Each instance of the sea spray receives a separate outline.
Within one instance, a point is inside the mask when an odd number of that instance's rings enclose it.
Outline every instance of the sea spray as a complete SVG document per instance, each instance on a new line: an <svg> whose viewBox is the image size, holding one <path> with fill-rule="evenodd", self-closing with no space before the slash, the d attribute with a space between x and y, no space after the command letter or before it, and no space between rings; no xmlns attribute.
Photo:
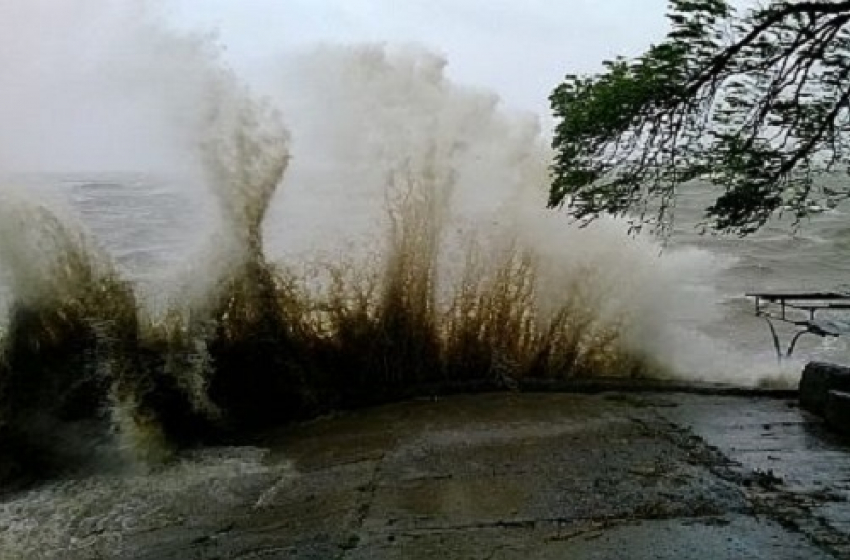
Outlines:
<svg viewBox="0 0 850 560"><path fill-rule="evenodd" d="M648 277L658 254L644 251L629 261L645 275L613 266L634 248L621 228L604 228L610 235L595 236L569 224L562 216L544 211L548 156L534 118L501 110L495 96L451 83L444 75L445 59L420 49L367 46L325 47L285 65L276 90L273 75L271 89L290 109L287 113L296 152L287 187L273 212L271 248L279 254L300 254L318 248L346 250L349 259L368 259L370 250L381 248L371 262L403 263L393 278L386 274L378 280L383 289L405 283L405 275L418 280L404 289L419 292L424 285L438 306L428 310L436 322L431 332L444 346L446 330L461 331L462 324L446 325L445 321L471 320L470 303L454 303L455 294L479 306L480 321L488 311L480 307L481 298L506 307L501 313L517 315L516 322L501 322L494 309L489 327L470 325L468 331L499 330L504 349L532 337L529 327L558 332L544 324L567 307L592 317L592 331L622 334L615 340L625 340L631 327L615 312L618 303L637 307L615 287L618 274L626 272L629 278ZM419 190L407 199L421 201L419 210L407 209L406 229L421 230L422 247L411 245L414 235L396 225L397 186L385 178L403 176ZM480 368L458 361L453 366L428 367L431 381L458 376L481 377ZM508 364L512 352L492 349L496 334L489 334L479 341L483 363L490 364L492 353ZM440 212L429 211L429 196L439 198ZM548 224L546 234L532 235L542 221ZM476 262L477 273L462 270L465 262ZM565 300L577 293L586 299L579 304ZM310 221L297 214L302 209L309 210ZM470 237L486 241L471 248ZM313 232L303 245L304 231ZM607 349L616 354L616 342ZM515 292L510 282L519 282Z"/></svg>
<svg viewBox="0 0 850 560"><path fill-rule="evenodd" d="M586 227L572 223L562 213L543 211L548 184L546 139L532 117L503 110L493 95L453 83L445 77L445 59L423 49L380 45L326 46L290 57L285 64L269 67L266 78L268 94L286 108L287 124L293 134L293 162L287 174L287 186L269 212L267 246L270 254L289 261L302 256L365 262L377 267L385 255L369 255L392 245L379 239L388 231L386 211L386 176L428 158L452 173L454 185L442 229L437 269L438 299L445 308L460 285L470 237L479 239L477 267L498 268L505 247L517 247L537 266L535 306L549 318L564 304L593 325L602 340L619 333L610 349L621 346L649 361L651 375L682 376L697 380L755 383L760 376L773 373L776 365L769 359L733 354L701 330L717 321L716 293L693 294L693 288L710 289L726 266L708 251L663 245L647 235L630 236L625 225L606 219ZM564 300L571 294L578 294L576 306Z"/></svg>
<svg viewBox="0 0 850 560"><path fill-rule="evenodd" d="M203 37L175 34L147 18L105 17L113 31L100 40L86 24L57 26L63 49L47 48L49 83L68 84L73 98L45 99L57 111L56 134L39 150L0 130L0 172L24 163L39 170L72 163L96 169L132 168L169 174L170 183L216 201L215 230L196 228L212 242L194 255L186 281L160 310L138 309L134 286L122 280L108 260L63 219L42 211L36 220L8 205L1 224L9 233L2 264L11 279L12 313L3 341L8 349L2 375L4 429L24 432L32 416L66 417L53 394L78 395L83 417L94 417L143 458L160 461L172 447L219 439L336 409L456 390L519 389L537 380L561 382L596 376L648 376L670 373L668 295L676 292L681 270L659 270L668 259L652 239L627 237L624 225L606 220L583 229L544 209L549 154L534 118L503 111L493 95L455 85L444 76L445 60L424 50L378 46L326 47L270 74L261 99L221 63L216 45ZM73 143L68 136L81 125L79 107L86 107L86 133ZM81 79L66 72L76 56L87 62ZM0 94L0 104L11 119L10 106L26 97ZM311 277L298 273L304 253L314 262ZM51 130L41 119L29 138ZM345 258L319 259L319 253L347 252ZM21 380L43 380L21 390ZM23 114L37 110L22 101Z"/></svg>
<svg viewBox="0 0 850 560"><path fill-rule="evenodd" d="M157 461L168 455L171 440L181 441L193 424L185 420L196 401L186 387L198 387L185 379L194 368L179 368L184 350L163 354L157 337L164 329L141 323L134 286L122 279L113 264L72 221L41 204L11 196L7 178L21 171L39 174L54 171L133 171L165 173L187 185L197 183L201 165L192 152L206 133L203 126L214 102L207 95L227 73L218 60L218 46L205 36L170 32L148 5L93 0L74 7L36 0L25 5L3 6L0 21L6 47L0 57L5 86L0 89L0 113L5 124L0 133L0 174L2 178L2 269L9 284L9 318L3 335L3 370L0 374L0 435L54 464L75 467L78 461L101 457L92 451L106 440L138 459ZM20 456L4 444L3 459ZM71 431L89 434L77 437Z"/></svg>
<svg viewBox="0 0 850 560"><path fill-rule="evenodd" d="M165 449L155 412L145 407L145 399L156 383L139 359L136 305L132 287L118 276L108 258L97 250L80 229L44 205L6 191L0 205L0 266L7 273L11 294L10 317L2 343L3 366L0 396L0 416L3 426L2 438L13 443L19 454L34 459L29 468L52 468L63 462L80 463L112 436L110 419L128 418L121 433L133 453L160 455Z"/></svg>
<svg viewBox="0 0 850 560"><path fill-rule="evenodd" d="M334 267L333 281L325 291L314 292L327 312L320 351L322 367L332 379L343 406L383 402L415 394L420 385L443 380L441 356L441 319L437 305L438 264L443 242L445 221L453 185L451 174L441 170L436 160L425 160L418 169L412 162L388 174L385 185L386 219L384 237L378 241L380 250L373 260L355 262L347 274Z"/></svg>
<svg viewBox="0 0 850 560"><path fill-rule="evenodd" d="M289 161L288 134L277 113L265 101L256 99L235 81L219 81L216 97L200 147L209 186L218 203L222 222L217 246L205 254L220 268L208 271L214 281L190 309L191 317L190 332L204 340L214 367L209 372L208 392L211 402L223 412L225 422L238 429L302 416L300 401L293 396L303 384L297 363L298 353L282 306L275 274L264 255L261 228L269 205L282 179Z"/></svg>
<svg viewBox="0 0 850 560"><path fill-rule="evenodd" d="M456 226L466 230L478 222L509 221L512 214L511 205L530 191L546 192L548 153L535 117L503 110L494 94L452 83L445 75L446 59L422 48L375 45L323 46L309 52L287 56L268 68L262 83L263 91L285 109L286 123L293 136L293 161L287 173L286 187L269 210L267 245L271 258L314 258L317 253L361 255L374 247L386 230L386 178L412 168L417 172L436 165L432 173L451 174L454 185L447 215L456 219L443 233L452 238ZM449 242L444 257L455 261L455 247Z"/></svg>

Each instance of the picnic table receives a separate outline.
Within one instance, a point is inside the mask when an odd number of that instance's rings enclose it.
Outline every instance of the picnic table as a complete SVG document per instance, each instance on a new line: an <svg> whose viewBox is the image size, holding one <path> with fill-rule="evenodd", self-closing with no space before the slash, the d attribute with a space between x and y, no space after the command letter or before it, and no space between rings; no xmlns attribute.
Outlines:
<svg viewBox="0 0 850 560"><path fill-rule="evenodd" d="M797 341L803 334L811 334L823 337L836 337L850 333L850 315L845 318L834 317L835 313L850 312L850 292L829 291L827 292L766 292L746 293L747 297L755 298L755 315L766 320L770 328L778 360L792 356ZM782 352L778 335L773 321L778 321L794 325L798 330L792 338L785 353ZM833 316L828 317L818 316L830 311Z"/></svg>

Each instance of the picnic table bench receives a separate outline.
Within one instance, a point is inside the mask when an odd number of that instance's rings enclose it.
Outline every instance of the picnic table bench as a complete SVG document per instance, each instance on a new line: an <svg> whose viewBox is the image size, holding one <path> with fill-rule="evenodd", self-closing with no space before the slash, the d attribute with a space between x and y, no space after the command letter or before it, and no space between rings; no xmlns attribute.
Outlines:
<svg viewBox="0 0 850 560"><path fill-rule="evenodd" d="M793 353L796 343L803 334L811 334L823 337L836 337L850 333L850 316L846 319L831 317L817 317L818 312L833 312L850 311L850 293L846 292L830 291L832 292L767 292L747 293L745 296L755 298L755 315L765 319L769 325L778 359L782 360L783 356L777 332L773 321L779 321L791 324L799 329L790 342L784 357L790 357Z"/></svg>

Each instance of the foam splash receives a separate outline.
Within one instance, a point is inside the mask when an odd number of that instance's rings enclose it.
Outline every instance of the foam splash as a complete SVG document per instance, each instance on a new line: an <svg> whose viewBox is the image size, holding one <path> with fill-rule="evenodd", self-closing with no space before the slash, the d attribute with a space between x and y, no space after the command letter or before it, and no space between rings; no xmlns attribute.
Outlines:
<svg viewBox="0 0 850 560"><path fill-rule="evenodd" d="M5 500L0 505L0 547L4 558L30 558L37 549L41 557L67 557L70 553L86 557L113 557L131 556L139 551L128 548L126 534L160 530L180 525L199 510L232 512L236 508L262 507L262 503L253 504L244 497L261 495L271 487L287 487L288 482L297 483L298 472L287 462L269 463L266 450L249 447L236 448L211 448L187 454L174 464L150 474L135 473L123 476L98 474L84 480L55 482Z"/></svg>
<svg viewBox="0 0 850 560"><path fill-rule="evenodd" d="M712 271L695 264L706 255L664 254L653 239L627 237L624 226L608 220L583 229L544 209L549 154L535 118L501 110L497 96L452 84L444 75L445 59L420 49L377 46L327 47L290 59L268 73L259 98L222 62L219 47L212 38L169 31L149 8L127 8L106 0L90 0L80 15L63 8L56 22L38 19L48 0L36 0L31 8L13 10L8 40L43 63L35 74L15 57L0 58L17 87L0 92L0 114L17 126L0 129L0 176L22 169L128 169L165 174L199 200L216 201L203 227L185 227L213 243L197 244L190 272L162 312L141 309L133 289L73 222L36 204L2 201L0 259L10 281L12 318L3 340L7 364L0 374L0 439L10 433L29 441L33 416L50 416L52 426L69 420L66 413L46 407L55 395L79 397L74 420L94 422L105 435L114 433L146 463L165 460L173 445L219 438L332 409L384 401L466 380L481 388L511 388L524 379L681 374L681 366L704 373L677 354L682 342L703 348L699 338L682 338L675 312L687 298L680 289L683 277L705 283ZM347 258L322 257L312 277L296 273L303 260L344 251ZM19 117L47 110L58 117L27 122ZM46 34L55 38L42 46L28 37Z"/></svg>

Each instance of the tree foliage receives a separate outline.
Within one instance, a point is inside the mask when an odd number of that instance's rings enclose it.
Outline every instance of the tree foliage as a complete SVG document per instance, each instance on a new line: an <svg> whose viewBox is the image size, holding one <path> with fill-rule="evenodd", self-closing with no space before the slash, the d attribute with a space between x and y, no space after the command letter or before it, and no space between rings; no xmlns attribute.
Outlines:
<svg viewBox="0 0 850 560"><path fill-rule="evenodd" d="M850 189L826 188L821 176L850 170L850 1L776 1L738 11L727 0L671 0L668 15L671 26L665 40L634 60L621 58L605 63L605 72L591 77L568 75L549 97L557 122L553 146L556 152L549 206L567 206L578 219L592 219L604 213L630 217L635 228L648 224L664 232L670 227L678 186L700 177L722 187L722 191L706 212L706 227L744 235L756 231L777 211L790 211L798 219L806 216L812 204L824 198L835 200L850 196Z"/></svg>

